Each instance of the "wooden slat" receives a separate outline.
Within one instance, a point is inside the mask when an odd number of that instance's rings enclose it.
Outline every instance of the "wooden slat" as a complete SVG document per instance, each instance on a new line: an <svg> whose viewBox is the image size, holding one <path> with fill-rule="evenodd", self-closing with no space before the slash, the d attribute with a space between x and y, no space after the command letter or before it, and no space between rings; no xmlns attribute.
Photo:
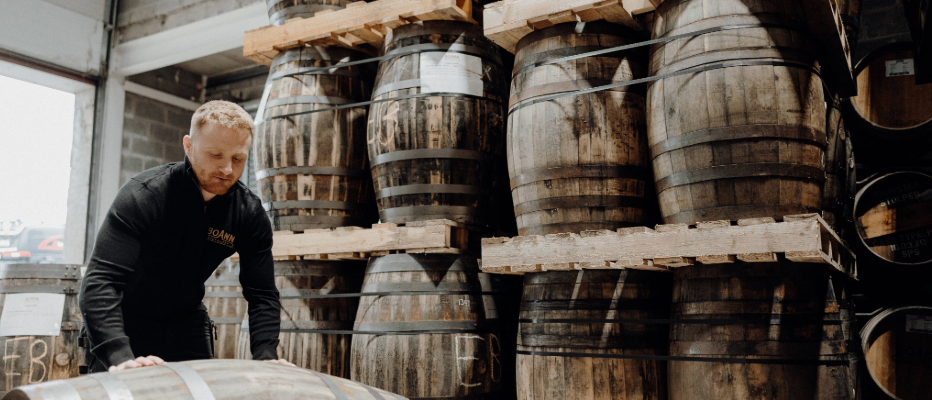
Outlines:
<svg viewBox="0 0 932 400"><path fill-rule="evenodd" d="M391 28L416 21L429 20L452 20L477 23L472 17L472 2L467 0L379 0L369 3L352 3L345 9L326 12L318 12L314 17L303 19L298 18L290 20L281 26L269 26L246 32L244 39L244 56L262 64L270 65L272 58L279 52L290 48L308 45L332 45L346 47L368 52L381 46L385 35Z"/></svg>
<svg viewBox="0 0 932 400"><path fill-rule="evenodd" d="M640 23L634 20L635 12L628 11L628 6L640 13L652 11L660 0L563 0L559 1L547 0L509 0L488 4L483 11L483 22L485 35L490 39L512 53L516 51L517 42L532 31L567 22L586 22L603 20L624 25L637 30L644 30Z"/></svg>
<svg viewBox="0 0 932 400"><path fill-rule="evenodd" d="M776 262L782 258L796 262L821 263L856 278L855 256L846 248L841 240L817 214L785 216L782 222L776 222L771 218L742 219L735 226L727 221L704 222L695 227L681 224L660 225L654 230L642 227L638 229L626 228L613 232L596 231L591 233L482 239L483 269L491 273L514 273L540 270L602 268L607 262L611 268L664 269L696 264L714 264L733 263L737 260L748 262Z"/></svg>
<svg viewBox="0 0 932 400"><path fill-rule="evenodd" d="M385 224L374 224L372 228L350 227L340 227L332 229L315 229L297 233L285 231L274 232L272 252L274 260L324 259L363 260L373 255L388 254L392 252L461 254L467 251L468 239L466 232L467 228L464 224L448 220L415 221L403 226L389 223ZM230 260L239 261L239 254L234 254Z"/></svg>

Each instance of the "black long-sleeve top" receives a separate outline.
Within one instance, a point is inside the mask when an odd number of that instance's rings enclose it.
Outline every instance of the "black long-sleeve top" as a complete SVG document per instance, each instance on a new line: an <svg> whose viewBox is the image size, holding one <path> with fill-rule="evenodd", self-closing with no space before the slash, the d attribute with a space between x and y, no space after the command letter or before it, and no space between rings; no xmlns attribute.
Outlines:
<svg viewBox="0 0 932 400"><path fill-rule="evenodd" d="M124 315L156 321L168 319L176 314L193 310L201 303L205 293L204 283L223 260L238 251L240 257L240 281L248 306L251 347L254 360L276 359L280 321L279 293L274 282L274 269L271 252L272 240L271 226L258 198L239 181L225 194L205 202L188 159L151 169L134 177L120 189L99 231L92 256L82 283L79 302L94 354L108 365L115 365L135 358L124 330Z"/></svg>

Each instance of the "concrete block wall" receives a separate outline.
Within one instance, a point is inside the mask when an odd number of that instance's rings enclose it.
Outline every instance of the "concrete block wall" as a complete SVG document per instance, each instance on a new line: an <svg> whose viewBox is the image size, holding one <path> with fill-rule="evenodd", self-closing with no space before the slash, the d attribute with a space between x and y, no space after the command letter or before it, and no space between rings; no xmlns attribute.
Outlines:
<svg viewBox="0 0 932 400"><path fill-rule="evenodd" d="M900 41L912 42L912 38L905 15L903 0L861 0L860 33L855 55L851 61L855 63L874 50L884 45Z"/></svg>
<svg viewBox="0 0 932 400"><path fill-rule="evenodd" d="M263 2L263 0L118 0L118 11L116 37L117 44L122 43L198 21L234 10L256 3Z"/></svg>
<svg viewBox="0 0 932 400"><path fill-rule="evenodd" d="M183 161L184 157L182 138L189 133L191 119L193 112L131 93L126 93L126 100L124 112L124 129L122 143L120 175L121 185L140 172L164 164L177 161Z"/></svg>

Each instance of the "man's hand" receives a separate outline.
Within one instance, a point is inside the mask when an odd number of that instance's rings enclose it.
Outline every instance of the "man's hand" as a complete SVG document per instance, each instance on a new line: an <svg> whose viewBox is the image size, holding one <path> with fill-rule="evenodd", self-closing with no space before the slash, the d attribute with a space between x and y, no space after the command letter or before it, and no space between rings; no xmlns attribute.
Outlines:
<svg viewBox="0 0 932 400"><path fill-rule="evenodd" d="M296 365L284 359L280 359L274 360L263 360L264 362L277 363L285 366L296 367Z"/></svg>
<svg viewBox="0 0 932 400"><path fill-rule="evenodd" d="M121 371L125 369L130 369L148 366L160 365L166 362L160 358L156 356L149 356L147 357L139 357L134 360L130 360L114 366L110 366L108 372L114 372Z"/></svg>

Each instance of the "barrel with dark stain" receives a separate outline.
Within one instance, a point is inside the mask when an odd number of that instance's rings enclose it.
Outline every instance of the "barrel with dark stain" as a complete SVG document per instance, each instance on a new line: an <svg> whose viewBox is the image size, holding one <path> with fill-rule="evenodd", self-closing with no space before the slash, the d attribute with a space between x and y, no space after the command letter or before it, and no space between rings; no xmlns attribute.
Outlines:
<svg viewBox="0 0 932 400"><path fill-rule="evenodd" d="M361 293L370 295L361 298L354 328L352 351L352 380L394 392L413 399L499 399L503 374L513 373L503 369L503 354L498 324L496 276L480 273L476 259L465 255L427 254L399 254L372 258L367 268Z"/></svg>
<svg viewBox="0 0 932 400"><path fill-rule="evenodd" d="M509 102L507 156L512 194L520 235L532 235L649 225L655 223L656 215L647 148L644 85L625 86L591 93L565 96L547 100L549 96L599 86L623 82L644 77L647 60L644 50L631 50L542 65L548 60L634 43L640 39L624 27L604 22L591 22L582 24L562 24L535 31L518 42Z"/></svg>
<svg viewBox="0 0 932 400"><path fill-rule="evenodd" d="M350 1L348 0L266 0L269 19L271 24L276 25L282 25L288 20L294 18L308 18L313 17L315 13L327 10L337 10L345 8Z"/></svg>
<svg viewBox="0 0 932 400"><path fill-rule="evenodd" d="M502 167L503 135L503 107L506 85L497 46L484 37L481 26L463 22L445 21L424 21L396 27L386 38L384 52L388 58L381 61L372 97L375 102L369 109L368 152L381 222L402 223L421 220L446 219L480 225L488 225L497 203L495 187L498 176L497 167Z"/></svg>
<svg viewBox="0 0 932 400"><path fill-rule="evenodd" d="M77 339L83 320L78 304L78 295L81 275L80 266L55 264L9 264L0 266L0 314L5 327L14 328L18 325L22 327L32 315L23 310L36 310L45 305L54 305L64 296L63 310L45 308L45 312L62 312L61 319L37 332L9 332L13 336L0 336L0 392L6 392L17 386L68 378L78 376L78 367L84 363ZM13 302L19 305L16 314L11 307Z"/></svg>
<svg viewBox="0 0 932 400"><path fill-rule="evenodd" d="M359 383L313 371L260 361L230 360L201 360L175 363L126 370L114 373L98 373L75 378L20 387L6 395L2 400L162 400L167 399L206 400L274 399L281 400L333 399L340 400L408 400L403 397Z"/></svg>
<svg viewBox="0 0 932 400"><path fill-rule="evenodd" d="M854 207L855 222L861 243L874 256L889 264L904 267L923 267L932 263L932 176L924 172L916 171L898 171L877 176L860 189L856 197ZM867 264L874 270L875 265Z"/></svg>
<svg viewBox="0 0 932 400"><path fill-rule="evenodd" d="M205 297L203 302L207 308L208 313L216 328L214 340L214 359L235 359L236 355L241 325L247 312L247 303L242 294L242 288L236 275L225 274L220 276L213 276L205 282Z"/></svg>
<svg viewBox="0 0 932 400"><path fill-rule="evenodd" d="M355 297L340 297L335 295L359 292L365 267L365 263L354 261L275 261L275 281L280 293L282 303L280 344L277 350L280 357L301 367L348 379L350 375L350 356L351 334L359 300ZM237 359L251 359L248 324L243 322ZM345 333L334 333L341 330Z"/></svg>
<svg viewBox="0 0 932 400"><path fill-rule="evenodd" d="M867 322L861 332L862 348L865 355L866 367L873 385L865 390L866 395L870 389L879 389L878 398L886 398L904 400L932 400L932 337L932 307L919 305L906 305L883 310Z"/></svg>
<svg viewBox="0 0 932 400"><path fill-rule="evenodd" d="M929 153L932 141L932 83L917 85L915 78L915 68L922 68L915 63L914 44L901 42L884 46L873 51L861 60L855 67L855 80L859 94L846 101L846 121L858 147L865 149L862 154L878 159L900 160Z"/></svg>
<svg viewBox="0 0 932 400"><path fill-rule="evenodd" d="M853 339L853 316L844 293L842 279L830 273L825 265L782 262L774 263L742 263L685 267L674 270L673 305L673 323L670 335L670 356L690 359L669 362L669 400L736 400L764 398L775 400L849 400L854 398L856 365L848 342Z"/></svg>
<svg viewBox="0 0 932 400"><path fill-rule="evenodd" d="M825 161L826 178L823 189L822 217L829 224L840 237L847 238L847 234L850 230L850 222L852 218L853 202L857 185L856 180L855 161L852 143L838 101L832 101L828 109L827 118Z"/></svg>
<svg viewBox="0 0 932 400"><path fill-rule="evenodd" d="M819 212L822 206L822 193L825 174L823 163L826 140L826 102L816 60L815 39L805 32L805 17L801 0L748 1L744 0L667 0L657 8L653 37L662 38L721 26L743 26L739 29L725 30L653 45L651 51L650 75L679 74L655 81L647 88L648 134L661 213L665 223L691 223L702 221L765 217L781 218L786 215Z"/></svg>
<svg viewBox="0 0 932 400"><path fill-rule="evenodd" d="M295 231L343 226L369 226L375 219L365 144L367 106L333 109L331 107L366 101L371 89L371 67L360 65L324 70L314 69L342 62L366 58L362 53L336 47L304 47L279 53L273 61L261 109L257 119L254 148L258 192L275 230Z"/></svg>
<svg viewBox="0 0 932 400"><path fill-rule="evenodd" d="M584 270L567 272L544 272L525 275L518 340L518 398L528 400L572 399L617 400L666 399L666 362L646 358L667 355L669 326L661 322L669 318L671 274L662 272L627 270Z"/></svg>

